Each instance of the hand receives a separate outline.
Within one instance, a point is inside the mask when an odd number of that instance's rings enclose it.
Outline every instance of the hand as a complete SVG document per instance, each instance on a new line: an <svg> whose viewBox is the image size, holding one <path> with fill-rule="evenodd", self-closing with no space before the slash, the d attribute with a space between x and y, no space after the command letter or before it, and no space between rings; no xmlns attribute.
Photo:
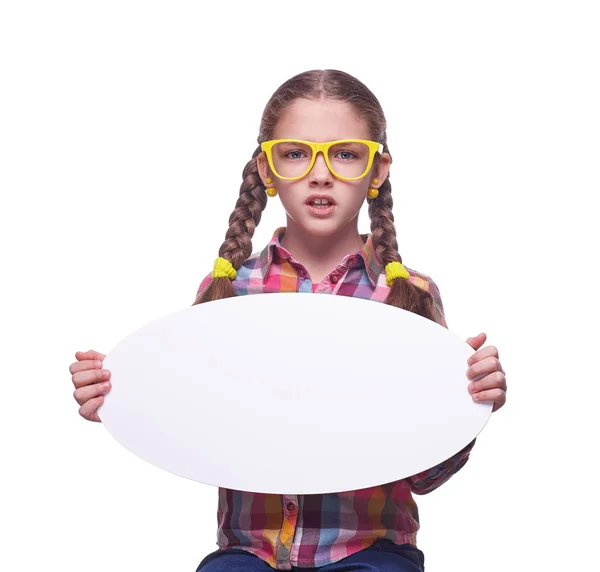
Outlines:
<svg viewBox="0 0 600 572"><path fill-rule="evenodd" d="M469 384L468 388L474 400L478 402L490 401L494 402L492 412L495 412L505 404L507 387L505 373L499 360L498 350L493 346L489 346L479 349L483 344L487 337L485 333L481 333L476 336L468 338L467 342L473 349L478 350L467 360L467 364L471 367L467 370L467 377L473 381Z"/></svg>
<svg viewBox="0 0 600 572"><path fill-rule="evenodd" d="M79 414L87 420L95 422L101 422L97 412L98 407L102 404L104 398L103 394L110 390L111 385L108 380L110 377L110 371L102 369L102 362L106 356L93 350L86 352L76 352L75 356L78 361L71 364L69 370L72 375L72 379L73 383L76 388L73 395L80 406Z"/></svg>

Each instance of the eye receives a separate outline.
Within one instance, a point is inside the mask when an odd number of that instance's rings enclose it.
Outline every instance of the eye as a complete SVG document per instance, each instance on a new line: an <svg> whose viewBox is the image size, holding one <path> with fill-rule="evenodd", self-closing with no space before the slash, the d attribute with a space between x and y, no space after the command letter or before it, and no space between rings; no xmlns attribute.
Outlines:
<svg viewBox="0 0 600 572"><path fill-rule="evenodd" d="M298 159L302 158L302 156L306 157L306 156L303 152L298 150L294 150L287 153L285 156L290 158L293 159Z"/></svg>
<svg viewBox="0 0 600 572"><path fill-rule="evenodd" d="M340 151L338 154L342 160L349 160L353 158L356 158L356 155L355 155L349 151Z"/></svg>

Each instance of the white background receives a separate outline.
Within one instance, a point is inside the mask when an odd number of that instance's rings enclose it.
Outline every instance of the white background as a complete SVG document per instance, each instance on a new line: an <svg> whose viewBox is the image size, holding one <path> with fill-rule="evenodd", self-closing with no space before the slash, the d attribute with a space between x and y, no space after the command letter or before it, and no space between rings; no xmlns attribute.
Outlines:
<svg viewBox="0 0 600 572"><path fill-rule="evenodd" d="M270 95L285 79L311 68L337 68L357 76L379 97L388 118L388 141L394 161L391 173L400 251L406 265L432 276L440 288L450 328L465 338L483 331L497 348L509 383L508 404L491 418L465 468L438 491L417 499L423 525L417 541L426 554L427 572L590 569L597 553L596 403L598 398L597 207L600 150L598 9L596 2L265 2L234 3L105 1L101 2L3 2L0 9L0 179L2 415L1 569L23 572L47 567L67 571L192 571L206 554L216 549L216 489L165 472L130 454L102 426L80 418L68 369L77 349L107 352L127 334L154 319L192 304L200 280L211 270L241 184L241 171L255 149L260 116ZM285 218L277 199L270 201L253 241L260 249ZM282 434L274 434L271 462L294 462L293 440L281 447ZM290 426L302 424L302 413L293 413ZM365 337L376 357L376 337ZM360 231L370 229L365 211Z"/></svg>

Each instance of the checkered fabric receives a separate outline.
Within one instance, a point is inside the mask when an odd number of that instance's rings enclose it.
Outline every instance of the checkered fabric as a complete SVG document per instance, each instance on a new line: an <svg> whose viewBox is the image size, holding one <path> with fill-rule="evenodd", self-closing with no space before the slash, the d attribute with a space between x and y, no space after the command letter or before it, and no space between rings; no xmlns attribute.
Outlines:
<svg viewBox="0 0 600 572"><path fill-rule="evenodd" d="M367 547L380 538L387 538L397 544L408 544L416 547L416 537L419 526L418 510L412 494L426 494L439 487L464 466L475 441L441 464L406 479L371 488L334 494L312 495L281 495L252 493L219 488L217 545L220 549L239 548L256 555L276 570L291 570L292 566L304 568L320 567L338 561ZM232 283L238 295L287 292L321 293L363 298L383 302L389 291L383 266L375 256L371 236L363 235L364 248L347 256L319 283L313 285L307 271L280 243L286 228L278 228L265 248L249 257L242 265ZM257 462L284 462L293 472L295 463L304 461L294 458L293 441L302 438L302 416L298 415L289 434L277 435L279 443L270 456L267 452L268 443L257 437L262 453ZM431 293L440 311L444 327L443 307L438 287L430 277L407 268L413 284ZM210 274L203 279L196 294L203 292L211 282ZM287 440L288 445L283 456L280 442Z"/></svg>

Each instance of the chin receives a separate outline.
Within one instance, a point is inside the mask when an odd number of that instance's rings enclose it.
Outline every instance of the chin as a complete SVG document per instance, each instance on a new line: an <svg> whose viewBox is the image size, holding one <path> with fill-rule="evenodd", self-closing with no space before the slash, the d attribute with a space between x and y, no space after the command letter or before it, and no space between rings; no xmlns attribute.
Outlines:
<svg viewBox="0 0 600 572"><path fill-rule="evenodd" d="M322 238L335 235L341 231L346 225L333 219L325 219L317 220L313 219L309 220L298 221L297 224L309 234L313 236Z"/></svg>
<svg viewBox="0 0 600 572"><path fill-rule="evenodd" d="M323 217L314 216L304 211L305 207L298 209L296 204L294 207L286 210L287 216L299 230L318 238L324 238L334 236L343 231L358 217L360 211L354 212L354 209L345 208L338 205L335 210L331 215Z"/></svg>

